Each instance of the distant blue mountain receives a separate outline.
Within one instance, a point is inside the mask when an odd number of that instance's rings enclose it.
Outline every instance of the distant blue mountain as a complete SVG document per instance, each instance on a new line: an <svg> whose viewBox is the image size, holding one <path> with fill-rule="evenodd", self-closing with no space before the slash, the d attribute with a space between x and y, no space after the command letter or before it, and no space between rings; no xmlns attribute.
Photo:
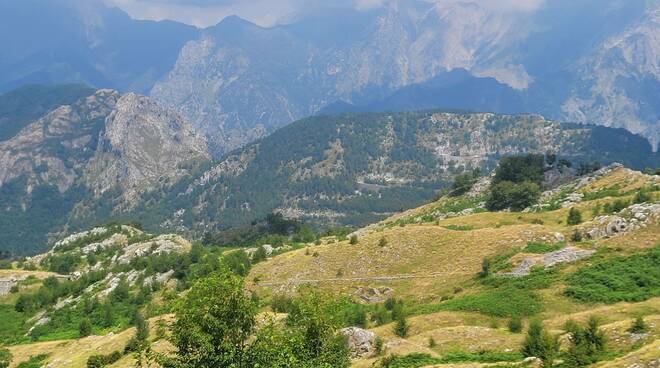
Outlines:
<svg viewBox="0 0 660 368"><path fill-rule="evenodd" d="M121 10L107 7L97 0L74 1L68 0L0 0L0 92L8 91L26 84L38 84L83 83L97 87L113 88L126 91L148 92L156 81L172 68L183 45L188 41L197 37L199 31L193 27L170 21L159 22L134 20Z"/></svg>

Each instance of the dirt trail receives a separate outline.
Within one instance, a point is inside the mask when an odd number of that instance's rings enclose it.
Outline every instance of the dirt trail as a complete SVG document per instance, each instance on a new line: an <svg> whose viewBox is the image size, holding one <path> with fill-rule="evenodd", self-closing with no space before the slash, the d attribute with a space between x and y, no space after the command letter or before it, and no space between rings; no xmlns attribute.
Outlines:
<svg viewBox="0 0 660 368"><path fill-rule="evenodd" d="M296 284L304 284L327 283L352 282L375 281L393 281L410 279L433 278L437 278L442 276L459 275L468 275L475 274L472 272L439 272L435 273L421 275L407 274L401 275L379 276L363 277L341 278L308 279L289 279L285 281L261 281L257 284L260 286L276 286Z"/></svg>

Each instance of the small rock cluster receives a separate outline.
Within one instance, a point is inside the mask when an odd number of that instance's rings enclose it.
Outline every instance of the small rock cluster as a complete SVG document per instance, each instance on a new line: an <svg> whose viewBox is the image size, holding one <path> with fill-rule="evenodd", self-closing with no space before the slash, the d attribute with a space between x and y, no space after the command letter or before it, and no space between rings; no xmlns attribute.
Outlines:
<svg viewBox="0 0 660 368"><path fill-rule="evenodd" d="M589 238L594 240L604 238L608 238L646 227L650 221L660 217L660 204L655 204L644 203L640 204L634 204L621 211L618 215L608 215L596 217L595 219L583 227L583 231Z"/></svg>
<svg viewBox="0 0 660 368"><path fill-rule="evenodd" d="M558 264L574 262L581 259L588 257L594 254L595 250L586 250L574 247L567 247L556 251L545 254L541 257L530 257L524 258L511 272L503 274L508 276L519 277L526 276L530 274L532 267L539 265L541 265L546 268L552 267Z"/></svg>
<svg viewBox="0 0 660 368"><path fill-rule="evenodd" d="M93 236L102 235L110 231L104 227L97 227L87 231L73 234L59 241L54 244L53 250L57 250L60 247L66 246L81 239L83 239L89 236Z"/></svg>
<svg viewBox="0 0 660 368"><path fill-rule="evenodd" d="M132 244L127 246L123 249L123 254L113 257L112 262L120 264L127 264L131 262L131 260L148 255L157 255L167 253L183 253L185 250L183 243L183 239L177 236L171 235L161 235L150 241Z"/></svg>
<svg viewBox="0 0 660 368"><path fill-rule="evenodd" d="M12 287L18 283L18 282L23 280L26 278L24 277L19 277L15 275L11 275L3 279L2 277L0 280L0 296L9 294Z"/></svg>

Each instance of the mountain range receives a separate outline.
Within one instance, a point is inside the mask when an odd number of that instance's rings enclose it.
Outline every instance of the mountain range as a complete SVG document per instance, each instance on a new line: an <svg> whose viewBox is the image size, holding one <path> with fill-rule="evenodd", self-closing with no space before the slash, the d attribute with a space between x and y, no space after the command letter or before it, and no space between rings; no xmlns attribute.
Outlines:
<svg viewBox="0 0 660 368"><path fill-rule="evenodd" d="M44 106L53 101L64 101L87 90L77 85L41 88L42 94L31 94L32 99L21 99L21 90L0 97L0 111L12 111L13 121L27 121L17 133L0 143L0 204L3 211L0 217L0 244L16 253L30 252L47 244L49 239L74 230L110 221L137 221L152 231L173 231L194 236L248 224L275 212L321 225L361 225L432 199L437 190L446 186L460 173L478 168L484 172L492 170L501 156L524 153L555 153L576 164L621 162L636 168L657 167L660 159L645 139L622 129L554 122L537 115L510 115L432 111L389 113L347 113L307 118L290 124L255 142L214 160L204 136L174 110L162 106L152 98L130 92L124 94L110 89L88 90L88 95L56 107L31 120L26 105Z"/></svg>
<svg viewBox="0 0 660 368"><path fill-rule="evenodd" d="M137 21L115 8L110 8L97 1L82 2L71 0L0 1L0 44L4 49L0 61L0 91L30 82L39 83L83 82L97 87L148 94L162 104L178 111L207 137L212 154L216 157L264 136L292 121L321 112L414 110L424 108L461 109L502 113L539 113L551 119L624 128L646 137L657 150L660 85L659 51L660 7L657 1L635 0L546 1L533 8L500 9L485 2L456 0L440 1L400 0L383 2L383 6L361 9L335 4L299 15L284 24L264 28L237 17L228 17L212 28L200 29L172 22Z"/></svg>

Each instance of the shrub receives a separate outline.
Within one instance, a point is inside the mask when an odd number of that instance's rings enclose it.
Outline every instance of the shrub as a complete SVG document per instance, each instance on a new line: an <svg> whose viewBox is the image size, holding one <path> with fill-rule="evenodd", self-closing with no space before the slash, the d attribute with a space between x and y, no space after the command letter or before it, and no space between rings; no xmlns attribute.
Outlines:
<svg viewBox="0 0 660 368"><path fill-rule="evenodd" d="M92 325L89 319L85 318L80 321L79 328L79 336L81 337L85 337L91 335L92 331Z"/></svg>
<svg viewBox="0 0 660 368"><path fill-rule="evenodd" d="M357 235L351 235L349 242L352 245L354 245L358 244L358 239Z"/></svg>
<svg viewBox="0 0 660 368"><path fill-rule="evenodd" d="M379 241L378 246L380 247L384 247L388 245L388 242L386 238L384 237L382 237Z"/></svg>
<svg viewBox="0 0 660 368"><path fill-rule="evenodd" d="M45 361L48 357L50 355L46 354L39 354L41 355L31 356L29 357L28 361L23 362L19 364L18 364L17 368L40 368L44 366Z"/></svg>
<svg viewBox="0 0 660 368"><path fill-rule="evenodd" d="M636 334L640 334L648 332L648 326L644 320L642 316L638 316L628 330L628 332Z"/></svg>
<svg viewBox="0 0 660 368"><path fill-rule="evenodd" d="M526 357L535 357L541 359L543 367L552 367L554 359L558 354L560 345L558 338L550 335L543 326L540 321L535 320L530 323L521 351L521 353Z"/></svg>
<svg viewBox="0 0 660 368"><path fill-rule="evenodd" d="M107 355L93 355L88 358L87 363L87 368L102 368L107 366L113 364L121 359L122 353L118 351L113 352Z"/></svg>
<svg viewBox="0 0 660 368"><path fill-rule="evenodd" d="M0 368L8 368L11 363L13 359L13 357L11 353L8 349L4 348L0 348Z"/></svg>
<svg viewBox="0 0 660 368"><path fill-rule="evenodd" d="M433 337L429 337L428 344L429 348L434 348L438 345L437 344L434 338Z"/></svg>
<svg viewBox="0 0 660 368"><path fill-rule="evenodd" d="M643 188L642 187L635 195L633 201L633 203L639 204L642 203L649 202L653 199L651 195L648 191Z"/></svg>
<svg viewBox="0 0 660 368"><path fill-rule="evenodd" d="M374 345L375 351L377 355L381 355L383 352L384 346L384 342L382 338L378 336L377 336L375 340Z"/></svg>
<svg viewBox="0 0 660 368"><path fill-rule="evenodd" d="M473 186L477 181L480 175L480 170L477 168L471 172L462 174L455 177L454 181L452 185L450 195L453 196L459 196L464 194L468 192Z"/></svg>
<svg viewBox="0 0 660 368"><path fill-rule="evenodd" d="M11 269L13 268L12 263L11 261L3 259L0 259L0 269Z"/></svg>
<svg viewBox="0 0 660 368"><path fill-rule="evenodd" d="M582 220L581 212L577 209L573 207L570 209L568 213L567 220L567 224L571 226L581 224Z"/></svg>
<svg viewBox="0 0 660 368"><path fill-rule="evenodd" d="M281 313L288 313L292 310L293 306L293 299L287 295L281 294L277 294L272 297L270 303L271 307L274 312Z"/></svg>
<svg viewBox="0 0 660 368"><path fill-rule="evenodd" d="M482 261L482 267L480 272L479 273L479 277L484 278L485 278L491 275L491 262L489 258L484 258Z"/></svg>
<svg viewBox="0 0 660 368"><path fill-rule="evenodd" d="M499 289L485 291L480 294L466 296L452 299L436 305L429 305L418 308L420 313L431 313L442 310L467 311L473 311L496 317L530 316L540 312L542 308L542 304L539 297L532 290L524 290L511 287L497 288Z"/></svg>
<svg viewBox="0 0 660 368"><path fill-rule="evenodd" d="M444 354L441 358L434 357L429 354L419 353L413 353L403 356L392 355L382 359L379 366L386 368L416 368L434 365L443 364L467 362L494 363L499 362L513 362L521 360L522 356L518 353L509 353L484 351L475 353L460 351L455 351Z"/></svg>
<svg viewBox="0 0 660 368"><path fill-rule="evenodd" d="M575 229L575 230L571 236L571 240L574 242L581 242L583 239L581 232L577 229Z"/></svg>
<svg viewBox="0 0 660 368"><path fill-rule="evenodd" d="M405 316L403 315L402 315L397 318L396 323L394 327L394 331L395 335L404 338L408 335L409 329L409 327Z"/></svg>
<svg viewBox="0 0 660 368"><path fill-rule="evenodd" d="M508 322L507 326L510 332L515 333L520 333L522 330L522 321L520 317L518 316L513 316Z"/></svg>

